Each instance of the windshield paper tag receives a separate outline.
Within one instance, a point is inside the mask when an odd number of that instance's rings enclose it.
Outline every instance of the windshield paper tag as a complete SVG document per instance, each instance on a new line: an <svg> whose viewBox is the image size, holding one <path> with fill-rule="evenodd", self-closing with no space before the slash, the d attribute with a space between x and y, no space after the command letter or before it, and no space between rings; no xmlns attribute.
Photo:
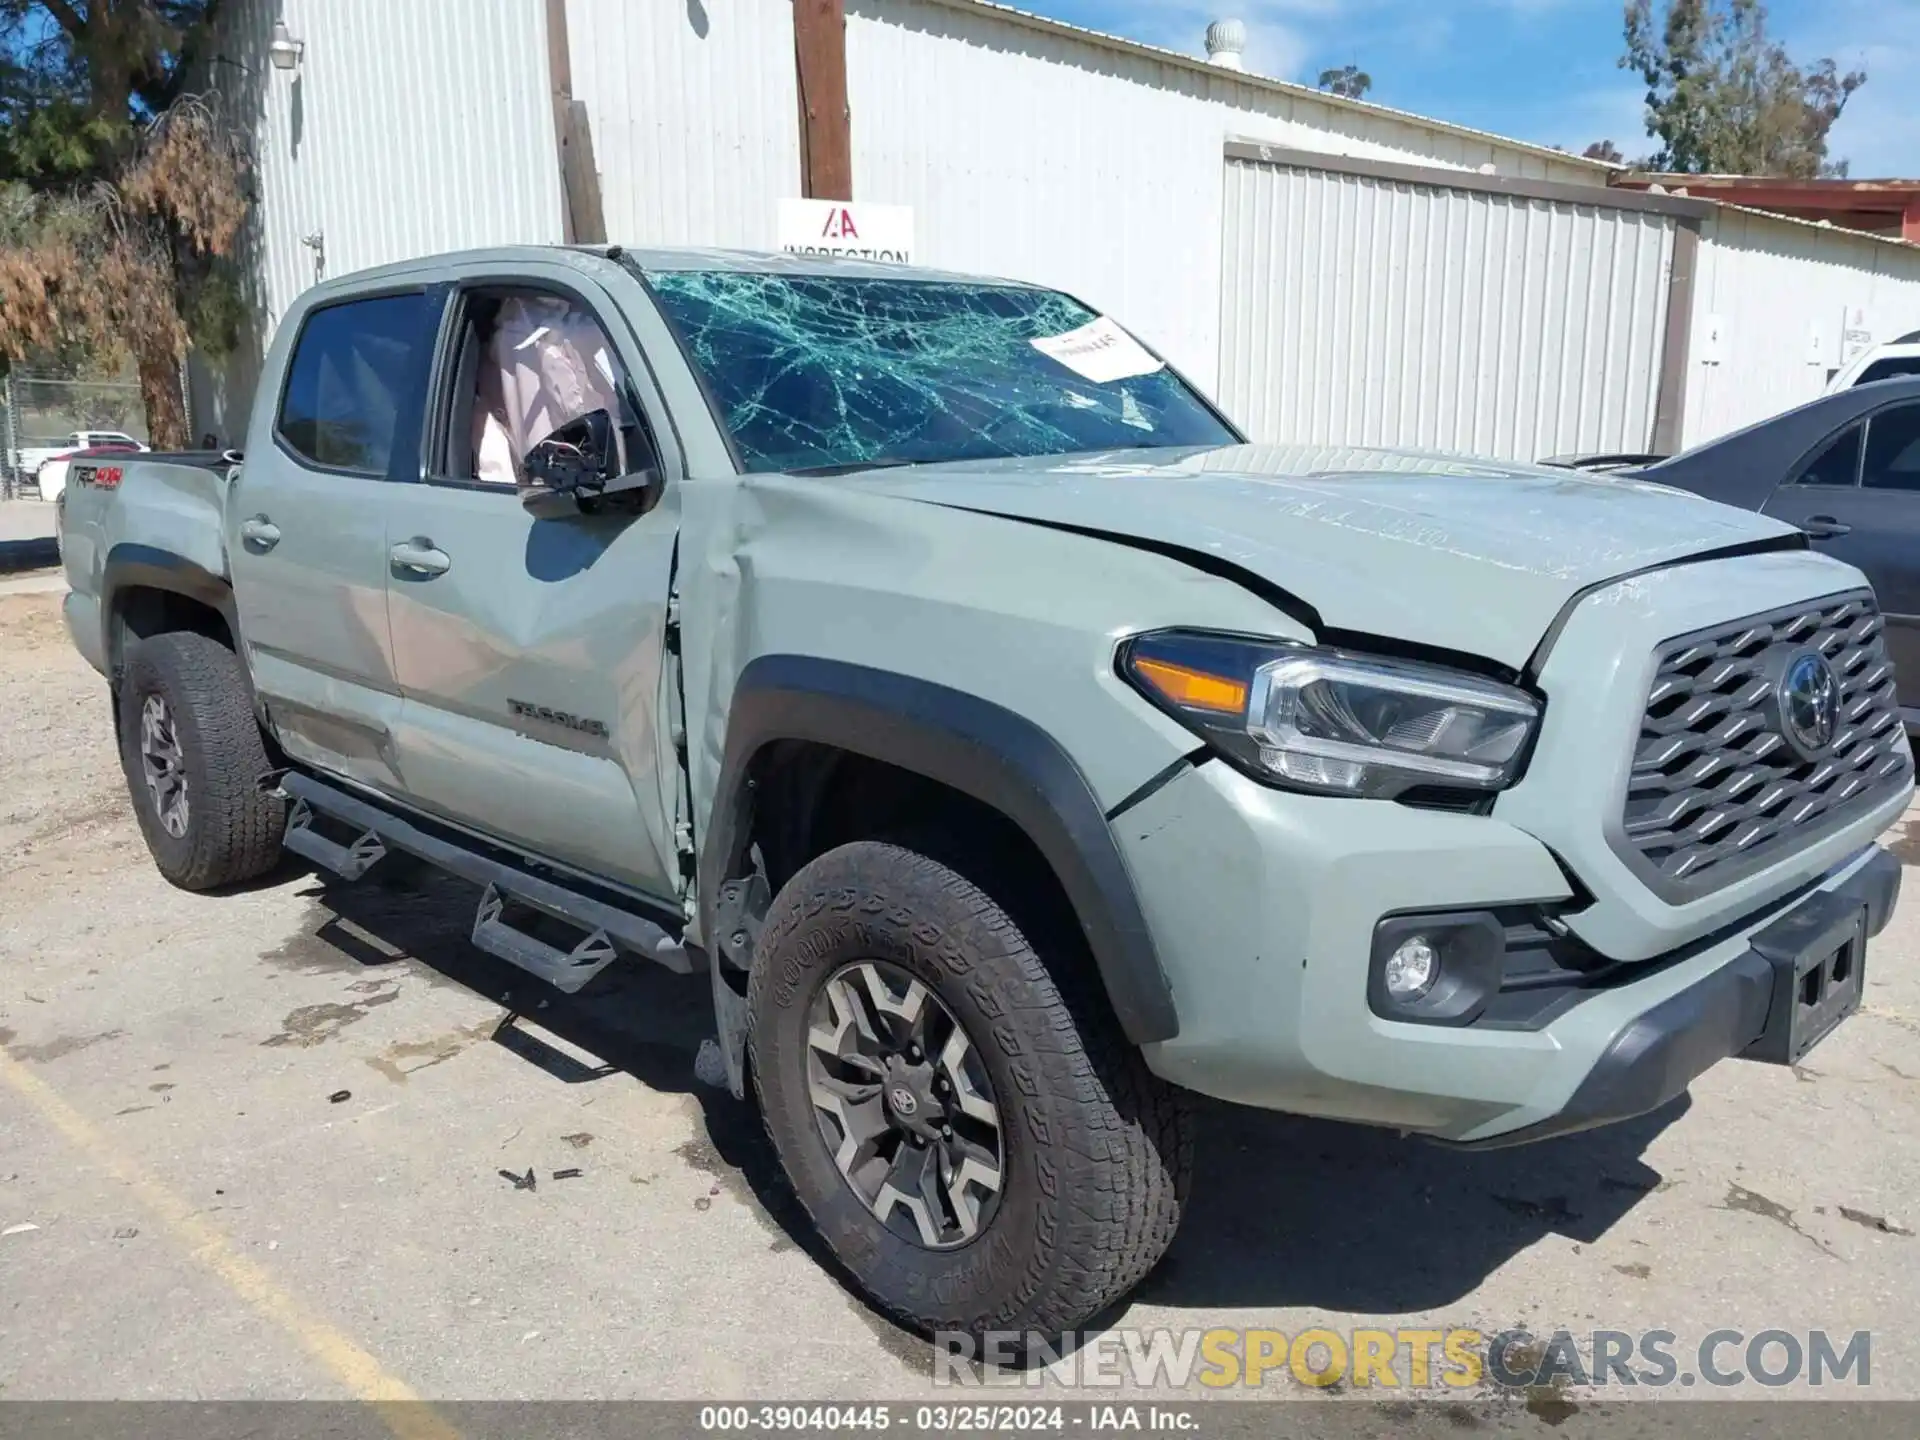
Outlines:
<svg viewBox="0 0 1920 1440"><path fill-rule="evenodd" d="M1060 335L1030 340L1036 349L1093 383L1104 384L1161 371L1165 366L1110 318L1102 316L1083 326Z"/></svg>

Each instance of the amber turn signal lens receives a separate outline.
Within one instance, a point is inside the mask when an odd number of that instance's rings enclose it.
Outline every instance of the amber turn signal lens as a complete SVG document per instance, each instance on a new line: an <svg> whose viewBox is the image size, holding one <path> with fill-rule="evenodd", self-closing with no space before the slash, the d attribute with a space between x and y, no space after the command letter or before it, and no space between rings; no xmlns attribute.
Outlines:
<svg viewBox="0 0 1920 1440"><path fill-rule="evenodd" d="M1241 715L1245 713L1248 691L1246 684L1162 660L1135 655L1131 667L1136 675L1169 701L1179 706L1226 714Z"/></svg>

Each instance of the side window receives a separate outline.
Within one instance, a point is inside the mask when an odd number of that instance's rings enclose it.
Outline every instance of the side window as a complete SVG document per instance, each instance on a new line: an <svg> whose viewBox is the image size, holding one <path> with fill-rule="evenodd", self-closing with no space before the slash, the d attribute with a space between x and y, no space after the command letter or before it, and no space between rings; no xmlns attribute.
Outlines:
<svg viewBox="0 0 1920 1440"><path fill-rule="evenodd" d="M372 475L386 474L401 412L428 362L430 306L425 294L415 293L350 301L316 310L306 318L293 350L277 423L278 434L296 454L316 465Z"/></svg>
<svg viewBox="0 0 1920 1440"><path fill-rule="evenodd" d="M1868 427L1863 480L1865 486L1878 489L1920 490L1920 403L1890 408L1871 417Z"/></svg>
<svg viewBox="0 0 1920 1440"><path fill-rule="evenodd" d="M1882 380L1920 374L1920 355L1902 357L1891 357L1874 362L1865 368L1854 384L1859 385Z"/></svg>
<svg viewBox="0 0 1920 1440"><path fill-rule="evenodd" d="M594 314L572 299L546 292L489 290L468 295L465 332L453 371L441 475L514 489L522 478L522 460L534 446L569 423L596 410L606 410L622 440L635 422L626 400L625 372L616 350Z"/></svg>
<svg viewBox="0 0 1920 1440"><path fill-rule="evenodd" d="M1857 482L1862 444L1862 425L1856 423L1828 442L1799 473L1786 483L1804 486L1854 486Z"/></svg>

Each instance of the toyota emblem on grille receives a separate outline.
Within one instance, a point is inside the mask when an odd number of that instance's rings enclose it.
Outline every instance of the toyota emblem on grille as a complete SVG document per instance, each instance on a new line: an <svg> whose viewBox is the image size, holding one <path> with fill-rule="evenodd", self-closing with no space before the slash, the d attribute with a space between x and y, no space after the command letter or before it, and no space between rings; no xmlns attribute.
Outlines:
<svg viewBox="0 0 1920 1440"><path fill-rule="evenodd" d="M1787 664L1775 689L1781 730L1790 745L1806 759L1813 760L1832 743L1837 726L1839 707L1839 687L1831 666L1820 653L1809 651L1796 656Z"/></svg>

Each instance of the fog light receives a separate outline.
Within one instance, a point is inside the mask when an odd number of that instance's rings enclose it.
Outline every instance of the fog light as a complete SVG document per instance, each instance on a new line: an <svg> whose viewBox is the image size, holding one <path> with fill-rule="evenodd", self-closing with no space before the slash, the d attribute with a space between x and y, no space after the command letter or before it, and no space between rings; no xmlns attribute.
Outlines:
<svg viewBox="0 0 1920 1440"><path fill-rule="evenodd" d="M1430 990L1439 973L1439 955L1426 936L1416 934L1401 942L1386 960L1382 974L1387 994L1396 1002L1409 1003L1418 999Z"/></svg>

